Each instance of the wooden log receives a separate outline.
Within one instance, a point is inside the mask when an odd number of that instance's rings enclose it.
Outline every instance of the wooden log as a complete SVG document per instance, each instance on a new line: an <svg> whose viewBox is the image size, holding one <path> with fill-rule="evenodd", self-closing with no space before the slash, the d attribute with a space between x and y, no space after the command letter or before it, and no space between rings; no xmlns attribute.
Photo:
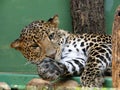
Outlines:
<svg viewBox="0 0 120 90"><path fill-rule="evenodd" d="M112 72L113 86L115 88L120 88L120 6L119 6L116 11L114 18L113 26L112 33Z"/></svg>
<svg viewBox="0 0 120 90"><path fill-rule="evenodd" d="M81 90L78 88L80 88L79 84L77 84L79 83L73 80L64 79L56 81L57 82L53 82L47 81L39 78L35 78L30 81L28 83L26 87L26 90Z"/></svg>
<svg viewBox="0 0 120 90"><path fill-rule="evenodd" d="M72 21L74 33L103 33L101 34L105 33L105 24L104 20L105 22L104 17L104 0L71 0L71 9Z"/></svg>

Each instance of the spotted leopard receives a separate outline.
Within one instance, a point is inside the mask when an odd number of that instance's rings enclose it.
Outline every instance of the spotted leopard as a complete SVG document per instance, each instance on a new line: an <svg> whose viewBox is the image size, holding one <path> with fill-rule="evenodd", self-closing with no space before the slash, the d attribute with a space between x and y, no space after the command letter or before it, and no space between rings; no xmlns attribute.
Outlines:
<svg viewBox="0 0 120 90"><path fill-rule="evenodd" d="M20 35L20 37L13 42L11 43L11 47L16 49L22 52L22 53L28 60L29 61L37 65L38 70L38 74L44 79L49 80L55 80L61 77L67 77L79 75L82 86L91 87L102 87L102 83L104 82L104 73L109 69L111 69L111 36L109 35L89 34L85 33L86 34L73 34L66 31L58 28L58 24L59 22L58 17L56 14L52 19L51 17L48 21L38 20L40 21L35 21L30 24L23 29Z"/></svg>

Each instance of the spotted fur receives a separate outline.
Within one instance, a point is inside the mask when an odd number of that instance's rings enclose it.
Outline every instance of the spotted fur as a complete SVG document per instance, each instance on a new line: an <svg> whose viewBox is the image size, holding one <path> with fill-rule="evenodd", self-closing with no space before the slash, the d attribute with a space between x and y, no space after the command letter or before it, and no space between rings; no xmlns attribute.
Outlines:
<svg viewBox="0 0 120 90"><path fill-rule="evenodd" d="M104 82L104 74L107 70L109 67L111 70L111 36L107 35L90 34L86 34L86 33L81 35L79 34L73 34L58 28L58 24L59 20L57 15L52 18L51 18L47 21L37 21L33 22L24 28L19 38L12 43L11 46L12 47L21 51L24 56L31 62L37 65L38 69L38 73L43 79L52 80L59 79L57 78L63 77L74 76L78 75L81 76L81 83L83 86L92 87L101 87L103 82Z"/></svg>

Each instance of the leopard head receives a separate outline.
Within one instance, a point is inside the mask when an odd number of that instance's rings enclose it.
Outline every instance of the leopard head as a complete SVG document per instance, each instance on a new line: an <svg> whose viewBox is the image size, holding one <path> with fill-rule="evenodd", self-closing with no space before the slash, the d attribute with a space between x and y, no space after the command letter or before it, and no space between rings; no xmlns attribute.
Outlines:
<svg viewBox="0 0 120 90"><path fill-rule="evenodd" d="M44 58L49 57L54 57L57 51L56 52L57 48L56 50L57 47L51 42L51 38L53 38L53 31L57 29L58 27L59 22L58 17L58 15L55 15L52 19L51 17L48 21L38 20L40 21L35 21L31 23L22 30L20 35L18 39L17 39L11 43L11 47L17 49L15 50L19 50L22 53L24 57L28 59L28 61L32 62L33 63L38 63L44 59Z"/></svg>

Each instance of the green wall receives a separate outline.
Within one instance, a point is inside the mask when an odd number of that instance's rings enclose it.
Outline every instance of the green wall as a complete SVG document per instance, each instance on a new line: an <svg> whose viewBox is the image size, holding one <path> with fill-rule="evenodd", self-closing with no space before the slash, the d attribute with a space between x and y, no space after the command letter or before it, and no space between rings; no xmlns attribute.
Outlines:
<svg viewBox="0 0 120 90"><path fill-rule="evenodd" d="M10 43L18 37L22 29L25 25L27 25L34 20L36 20L41 19L46 20L56 14L58 14L60 19L60 26L58 27L71 31L72 29L70 11L70 0L0 0L0 72L8 72L27 73L36 73L36 69L34 65L28 64L27 65L27 61L21 54L21 53L15 50L10 48ZM105 0L105 7L106 25L107 33L111 33L112 24L114 12L116 7L120 4L120 0Z"/></svg>
<svg viewBox="0 0 120 90"><path fill-rule="evenodd" d="M18 37L22 29L25 25L27 25L34 20L38 20L41 19L46 20L53 16L53 15L58 14L60 19L60 26L58 27L63 28L69 30L71 30L71 23L70 8L70 4L69 6L70 0L0 0L0 72L10 72L27 73L35 73L36 69L33 65L27 63L26 59L21 55L21 53L15 50L10 48L10 43Z"/></svg>

